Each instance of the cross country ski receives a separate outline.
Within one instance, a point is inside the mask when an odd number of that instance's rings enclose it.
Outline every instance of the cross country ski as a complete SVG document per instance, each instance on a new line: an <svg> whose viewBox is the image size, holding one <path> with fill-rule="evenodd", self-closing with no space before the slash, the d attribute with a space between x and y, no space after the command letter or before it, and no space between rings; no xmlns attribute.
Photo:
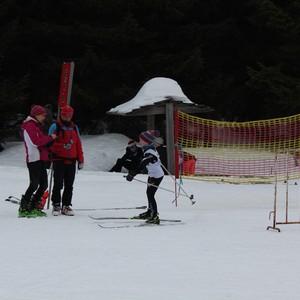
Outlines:
<svg viewBox="0 0 300 300"><path fill-rule="evenodd" d="M139 209L145 209L148 207L146 206L137 206L135 207L120 207L102 208L76 208L72 210L77 211L89 211L106 210L122 210ZM18 198L14 196L9 196L9 197L5 199L5 201L10 202L14 204L18 204L19 205L21 200Z"/></svg>
<svg viewBox="0 0 300 300"><path fill-rule="evenodd" d="M143 220L145 219L141 219L139 216L127 217L98 217L92 216L90 215L89 217L94 220ZM179 219L160 219L160 221L165 222L173 222L178 223L182 221Z"/></svg>
<svg viewBox="0 0 300 300"><path fill-rule="evenodd" d="M12 196L10 196L6 199L4 200L10 202L14 204L18 204L19 205L21 201L19 198Z"/></svg>
<svg viewBox="0 0 300 300"><path fill-rule="evenodd" d="M118 229L122 228L145 227L155 227L166 226L179 225L183 225L186 223L167 223L156 225L158 224L148 223L143 222L145 223L141 223L137 224L135 223L124 225L109 225L99 224L97 225L101 228L108 229Z"/></svg>

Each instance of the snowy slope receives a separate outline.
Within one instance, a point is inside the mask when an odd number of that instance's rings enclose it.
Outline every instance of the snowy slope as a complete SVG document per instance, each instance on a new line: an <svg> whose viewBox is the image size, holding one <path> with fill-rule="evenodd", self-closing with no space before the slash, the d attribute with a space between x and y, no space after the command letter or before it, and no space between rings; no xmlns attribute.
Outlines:
<svg viewBox="0 0 300 300"><path fill-rule="evenodd" d="M89 213L95 216L131 216L141 211L135 210L101 210L105 208L146 206L145 185L136 181L128 182L123 178L123 174L106 172L124 151L128 138L117 134L108 134L101 136L82 136L86 160L85 169L77 174L74 193L73 209L96 208L94 211L75 211L75 217L62 216L32 219L17 219L17 205L3 201L8 195L20 196L28 186L28 173L24 163L25 155L22 143L13 143L6 145L8 149L0 154L0 199L0 235L1 245L0 300L51 300L55 299L118 300L152 299L175 300L219 300L232 299L236 300L299 299L300 290L299 277L300 225L281 225L282 232L267 231L266 227L272 224L267 215L273 208L274 185L230 185L184 180L183 188L189 194L194 194L196 205L191 205L188 198L180 197L176 208L173 202L174 194L159 189L157 199L161 218L180 218L183 225L109 229L99 228L98 222L106 226L135 224L141 221L117 220L95 221L88 217ZM299 221L299 185L289 184L290 218ZM278 191L279 197L279 218L284 219L285 184L280 183ZM162 183L162 187L174 190L174 180L167 176ZM146 175L138 175L138 179L146 181Z"/></svg>

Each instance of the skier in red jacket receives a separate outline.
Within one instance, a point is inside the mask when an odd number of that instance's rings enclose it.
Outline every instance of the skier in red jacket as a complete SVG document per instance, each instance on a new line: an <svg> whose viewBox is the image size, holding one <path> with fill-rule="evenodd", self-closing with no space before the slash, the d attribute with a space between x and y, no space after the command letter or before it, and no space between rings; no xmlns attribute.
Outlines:
<svg viewBox="0 0 300 300"><path fill-rule="evenodd" d="M19 211L19 217L27 217L46 216L46 213L40 210L40 204L41 198L48 186L48 182L46 164L49 160L48 153L48 145L57 137L54 133L49 136L47 136L43 133L42 128L47 112L42 106L36 105L32 107L30 114L23 123L22 128L25 148L26 150L26 161L29 173L30 183L24 195L22 196Z"/></svg>
<svg viewBox="0 0 300 300"><path fill-rule="evenodd" d="M52 124L49 130L49 134L55 133L58 137L55 141L51 148L54 176L54 182L51 199L53 207L52 214L55 216L62 214L69 216L73 216L72 204L73 186L75 178L76 168L76 163L77 161L79 170L83 169L84 158L80 136L78 128L71 120L74 112L73 107L66 105L61 110L60 118L57 123ZM63 193L61 196L61 191L63 188Z"/></svg>

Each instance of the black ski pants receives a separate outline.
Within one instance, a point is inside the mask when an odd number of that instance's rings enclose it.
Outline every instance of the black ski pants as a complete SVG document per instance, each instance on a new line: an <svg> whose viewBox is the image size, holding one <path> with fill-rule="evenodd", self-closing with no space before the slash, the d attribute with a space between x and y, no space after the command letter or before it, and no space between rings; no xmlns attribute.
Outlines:
<svg viewBox="0 0 300 300"><path fill-rule="evenodd" d="M42 196L45 191L48 187L48 179L47 175L46 162L39 160L40 161L31 162L27 164L29 175L30 183L24 195L24 198L28 201L30 200L34 192L35 192L35 199L41 199Z"/></svg>
<svg viewBox="0 0 300 300"><path fill-rule="evenodd" d="M75 161L70 164L65 164L63 160L53 161L53 180L54 184L53 185L52 196L51 198L53 206L60 206L61 202L62 205L69 206L72 204L73 186L75 178L76 168L76 163ZM63 188L63 193L61 197L61 191Z"/></svg>
<svg viewBox="0 0 300 300"><path fill-rule="evenodd" d="M158 188L158 187L163 179L163 176L159 178L149 177L148 176L148 180L149 186L148 184L146 192L148 200L148 205L150 209L152 214L155 215L158 213L156 200L155 199L155 194Z"/></svg>

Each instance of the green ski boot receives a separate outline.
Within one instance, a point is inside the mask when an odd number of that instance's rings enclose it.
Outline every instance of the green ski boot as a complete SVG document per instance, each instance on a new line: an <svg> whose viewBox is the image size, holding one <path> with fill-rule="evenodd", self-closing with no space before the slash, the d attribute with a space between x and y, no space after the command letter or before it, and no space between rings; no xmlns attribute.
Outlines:
<svg viewBox="0 0 300 300"><path fill-rule="evenodd" d="M38 217L45 217L47 216L46 212L42 211L40 208L41 201L42 199L35 194L33 194L28 204L29 208L30 211Z"/></svg>
<svg viewBox="0 0 300 300"><path fill-rule="evenodd" d="M28 199L26 199L24 195L22 195L21 200L21 201L18 213L18 217L21 218L33 218L37 217L37 215L33 213L28 209L29 207L29 203Z"/></svg>
<svg viewBox="0 0 300 300"><path fill-rule="evenodd" d="M38 217L47 217L47 213L43 211L36 208L32 210L31 213L36 215Z"/></svg>
<svg viewBox="0 0 300 300"><path fill-rule="evenodd" d="M18 213L18 217L21 218L35 218L38 216L32 212L26 211L28 210L20 209L19 209Z"/></svg>

